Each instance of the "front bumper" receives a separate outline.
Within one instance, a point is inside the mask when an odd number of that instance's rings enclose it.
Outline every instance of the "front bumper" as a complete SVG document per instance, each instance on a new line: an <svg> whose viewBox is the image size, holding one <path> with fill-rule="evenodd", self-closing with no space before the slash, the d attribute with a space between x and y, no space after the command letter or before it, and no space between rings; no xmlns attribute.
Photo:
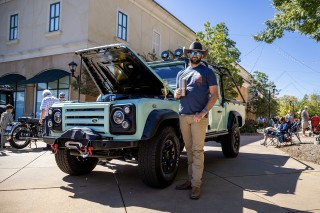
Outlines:
<svg viewBox="0 0 320 213"><path fill-rule="evenodd" d="M44 136L43 139L44 142L51 145L54 144L58 144L58 148L67 148L65 144L67 142L77 142L82 144L82 146L87 146L89 145L93 147L95 151L100 150L120 149L123 148L133 148L138 146L138 141L123 141L103 140L95 140L81 139L59 138L54 137L50 136Z"/></svg>

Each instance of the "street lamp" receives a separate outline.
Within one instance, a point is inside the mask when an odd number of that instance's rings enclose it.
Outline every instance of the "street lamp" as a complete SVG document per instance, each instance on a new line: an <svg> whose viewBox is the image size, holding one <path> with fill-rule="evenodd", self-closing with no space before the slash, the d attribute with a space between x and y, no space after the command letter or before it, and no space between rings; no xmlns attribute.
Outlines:
<svg viewBox="0 0 320 213"><path fill-rule="evenodd" d="M81 84L80 79L80 75L76 76L75 75L75 71L77 67L77 63L76 63L73 61L68 64L69 65L70 73L71 71L71 76L75 78L77 82L78 88L78 102L80 102L80 82Z"/></svg>
<svg viewBox="0 0 320 213"><path fill-rule="evenodd" d="M276 88L276 86L274 85L272 85L271 88L269 88L268 93L269 99L268 97L269 101L269 104L268 109L269 107L268 112L268 122L270 118L271 104L271 91L270 90L272 87L272 96L274 96Z"/></svg>

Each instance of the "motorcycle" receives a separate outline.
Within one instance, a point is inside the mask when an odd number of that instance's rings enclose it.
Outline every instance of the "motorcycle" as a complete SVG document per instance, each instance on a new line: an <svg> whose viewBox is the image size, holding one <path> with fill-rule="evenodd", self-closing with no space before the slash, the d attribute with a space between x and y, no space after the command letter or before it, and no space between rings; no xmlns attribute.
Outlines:
<svg viewBox="0 0 320 213"><path fill-rule="evenodd" d="M44 133L44 125L40 125L39 123L39 119L35 118L25 117L20 117L19 119L18 117L18 122L15 122L11 125L7 127L8 134L9 138L8 139L11 146L17 149L22 149L26 147L30 144L31 147L31 141L35 142L43 137Z"/></svg>

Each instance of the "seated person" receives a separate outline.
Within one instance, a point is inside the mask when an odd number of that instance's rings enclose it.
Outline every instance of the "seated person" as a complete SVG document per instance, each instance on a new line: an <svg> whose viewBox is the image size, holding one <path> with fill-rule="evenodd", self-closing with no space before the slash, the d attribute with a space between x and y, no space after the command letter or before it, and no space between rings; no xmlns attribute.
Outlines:
<svg viewBox="0 0 320 213"><path fill-rule="evenodd" d="M280 121L280 124L278 124L277 128L273 127L269 127L265 129L265 141L267 137L270 137L270 133L272 135L279 136L279 141L281 142L285 142L285 140L288 136L289 138L288 129L289 126L287 122L285 122L285 117L281 117L279 121Z"/></svg>

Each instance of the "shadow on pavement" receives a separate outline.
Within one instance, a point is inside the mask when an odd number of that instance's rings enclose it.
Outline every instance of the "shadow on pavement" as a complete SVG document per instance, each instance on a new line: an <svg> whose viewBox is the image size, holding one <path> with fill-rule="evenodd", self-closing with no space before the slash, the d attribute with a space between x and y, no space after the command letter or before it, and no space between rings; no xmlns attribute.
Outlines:
<svg viewBox="0 0 320 213"><path fill-rule="evenodd" d="M114 208L121 208L125 207L127 212L148 212L152 210L157 211L176 212L242 212L245 210L260 212L289 212L302 211L286 206L282 206L280 201L276 200L278 196L287 194L294 195L301 172L314 169L302 164L298 169L293 167L291 164L294 160L286 156L267 154L241 153L238 158L228 159L222 157L221 151L214 151L210 150L205 152L205 170L204 172L201 199L197 200L190 200L189 195L190 191L181 191L175 190L175 185L182 182L186 176L187 172L187 162L185 154L182 152L181 163L176 181L170 186L164 189L157 189L151 188L143 184L139 177L139 169L135 163L124 163L120 161L112 161L109 165L112 171L93 171L90 175L76 177L72 176L65 176L63 180L68 183L67 187L60 188L74 194L71 198L78 199L82 199ZM97 166L96 170L105 167Z"/></svg>

